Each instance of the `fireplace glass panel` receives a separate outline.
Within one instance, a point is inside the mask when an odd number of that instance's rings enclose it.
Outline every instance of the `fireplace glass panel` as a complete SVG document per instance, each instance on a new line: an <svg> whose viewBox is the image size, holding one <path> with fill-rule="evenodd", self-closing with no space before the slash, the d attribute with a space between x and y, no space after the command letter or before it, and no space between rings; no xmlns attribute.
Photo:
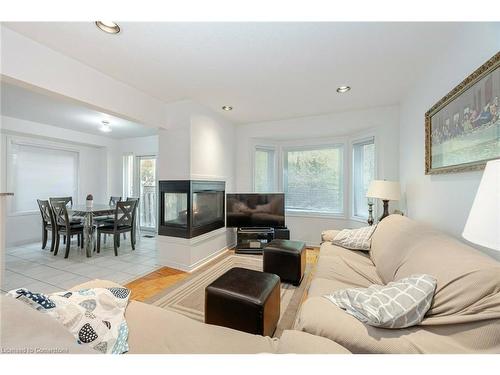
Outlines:
<svg viewBox="0 0 500 375"><path fill-rule="evenodd" d="M168 225L187 227L187 218L188 212L187 201L188 193L164 193L164 222Z"/></svg>
<svg viewBox="0 0 500 375"><path fill-rule="evenodd" d="M202 192L194 192L193 197L193 227L199 227L213 222L219 220L223 220L224 214L224 192L218 191L204 191Z"/></svg>

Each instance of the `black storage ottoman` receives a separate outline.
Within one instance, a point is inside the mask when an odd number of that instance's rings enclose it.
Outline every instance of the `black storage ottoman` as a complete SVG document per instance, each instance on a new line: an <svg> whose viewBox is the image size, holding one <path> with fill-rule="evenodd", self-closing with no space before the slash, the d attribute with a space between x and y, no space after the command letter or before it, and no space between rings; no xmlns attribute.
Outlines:
<svg viewBox="0 0 500 375"><path fill-rule="evenodd" d="M205 288L205 323L223 326L254 334L266 336L272 336L277 326L280 314L280 280L277 275L243 268L232 268Z"/></svg>
<svg viewBox="0 0 500 375"><path fill-rule="evenodd" d="M306 265L306 254L305 243L301 241L296 241L276 239L265 245L263 252L263 268L264 272L273 273L279 276L282 282L286 282L291 283L296 286L300 285L302 278L303 278Z"/></svg>

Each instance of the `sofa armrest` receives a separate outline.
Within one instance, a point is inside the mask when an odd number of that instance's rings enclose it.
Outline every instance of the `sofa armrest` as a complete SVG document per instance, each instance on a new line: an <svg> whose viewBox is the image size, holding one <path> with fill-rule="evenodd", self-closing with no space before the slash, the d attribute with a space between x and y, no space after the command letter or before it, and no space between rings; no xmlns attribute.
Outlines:
<svg viewBox="0 0 500 375"><path fill-rule="evenodd" d="M321 233L321 242L332 242L333 240L340 231L341 230L326 230Z"/></svg>
<svg viewBox="0 0 500 375"><path fill-rule="evenodd" d="M81 290L81 289L100 288L120 287L124 287L123 286L112 281L108 280L95 279L81 284L79 284L69 289L72 291Z"/></svg>

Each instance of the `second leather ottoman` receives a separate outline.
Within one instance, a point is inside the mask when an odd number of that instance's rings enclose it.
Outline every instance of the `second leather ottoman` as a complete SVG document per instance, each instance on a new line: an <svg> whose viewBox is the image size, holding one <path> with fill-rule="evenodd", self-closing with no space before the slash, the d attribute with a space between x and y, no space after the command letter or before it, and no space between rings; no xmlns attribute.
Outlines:
<svg viewBox="0 0 500 375"><path fill-rule="evenodd" d="M306 263L306 256L305 243L301 241L295 241L275 239L265 246L263 253L263 268L264 272L274 273L280 277L282 282L289 282L296 286L300 284L304 274Z"/></svg>
<svg viewBox="0 0 500 375"><path fill-rule="evenodd" d="M278 275L241 268L232 268L205 288L205 323L223 326L254 334L259 334L265 336L272 336L276 328L280 313L280 280Z"/></svg>

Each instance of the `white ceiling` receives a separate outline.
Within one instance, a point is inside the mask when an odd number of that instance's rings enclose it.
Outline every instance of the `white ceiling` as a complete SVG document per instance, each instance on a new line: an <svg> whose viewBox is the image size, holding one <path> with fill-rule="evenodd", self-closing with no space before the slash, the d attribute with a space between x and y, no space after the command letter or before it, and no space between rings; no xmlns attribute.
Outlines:
<svg viewBox="0 0 500 375"><path fill-rule="evenodd" d="M1 81L1 114L7 116L51 125L59 127L102 136L119 139L145 136L157 134L157 130L149 127L98 111L87 107L77 102L43 92L40 90L33 91L27 88ZM99 129L103 120L108 121L113 131L108 133L101 132Z"/></svg>
<svg viewBox="0 0 500 375"><path fill-rule="evenodd" d="M143 23L119 23L123 31L117 35L108 35L99 30L92 22L84 23L5 23L9 28L93 67L102 72L166 102L184 99L193 99L218 111L237 123L245 123L302 116L394 104L398 103L422 72L444 53L449 44L455 42L467 27L477 27L477 24L453 23ZM351 92L343 95L336 94L335 88L345 84L352 86ZM233 112L221 112L221 105L234 106Z"/></svg>

